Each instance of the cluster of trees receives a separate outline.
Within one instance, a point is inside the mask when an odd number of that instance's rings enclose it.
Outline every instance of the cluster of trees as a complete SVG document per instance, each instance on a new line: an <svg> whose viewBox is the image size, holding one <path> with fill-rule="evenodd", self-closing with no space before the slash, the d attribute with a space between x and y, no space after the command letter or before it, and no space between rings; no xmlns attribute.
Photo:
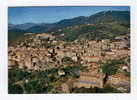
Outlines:
<svg viewBox="0 0 137 100"><path fill-rule="evenodd" d="M78 78L78 73L77 73L80 68L79 66L68 66L65 68L54 68L41 71L32 71L30 72L24 69L25 70L19 69L18 70L17 66L12 69L8 70L8 92L11 94L28 93L47 93L53 89L54 87L54 83L55 83L59 84L57 83L65 82L68 78L72 77L73 78ZM59 76L58 74L58 70L64 70L65 74L64 76Z"/></svg>
<svg viewBox="0 0 137 100"><path fill-rule="evenodd" d="M71 57L64 57L63 59L62 57L62 62L65 63L73 63L73 61Z"/></svg>
<svg viewBox="0 0 137 100"><path fill-rule="evenodd" d="M108 60L107 63L102 66L102 69L103 71L106 75L104 79L104 84L107 82L108 78L109 75L113 75L116 74L119 68L119 64L125 64L125 61L122 59L118 60ZM124 73L127 75L125 76L130 76L130 73L126 73L128 72Z"/></svg>
<svg viewBox="0 0 137 100"><path fill-rule="evenodd" d="M100 40L104 38L109 38L109 39L113 38L112 39L116 36L126 34L130 33L129 32L129 27L114 21L115 22L99 24L89 25L85 24L77 26L78 27L73 26L69 29L66 28L61 30L62 31L57 32L59 31L54 32L57 34L65 34L64 37L60 37L60 39L65 40L72 41L76 39L80 36L84 37L82 36L84 36L89 39Z"/></svg>
<svg viewBox="0 0 137 100"><path fill-rule="evenodd" d="M107 63L102 66L103 72L107 75L112 75L116 73L119 67L117 62L115 61L108 61Z"/></svg>
<svg viewBox="0 0 137 100"><path fill-rule="evenodd" d="M8 93L16 94L20 94L24 93L24 92L23 88L19 85L10 85L9 83L8 89Z"/></svg>
<svg viewBox="0 0 137 100"><path fill-rule="evenodd" d="M18 43L16 42L20 42L24 41L24 35L25 31L17 29L12 29L14 30L8 30L8 45L10 45L14 46Z"/></svg>
<svg viewBox="0 0 137 100"><path fill-rule="evenodd" d="M112 75L117 73L115 72L117 72L119 68L119 64L125 64L124 60L120 59L122 60L111 60L107 61L107 63L102 66L102 68L103 72L107 75Z"/></svg>
<svg viewBox="0 0 137 100"><path fill-rule="evenodd" d="M8 92L14 94L19 93L17 94L21 93L25 93L24 92L23 88L19 85L16 84L16 82L17 82L24 79L25 77L29 76L29 73L27 72L22 71L24 70L17 69L17 66L14 66L13 69L9 70L8 71Z"/></svg>
<svg viewBox="0 0 137 100"><path fill-rule="evenodd" d="M8 70L8 92L12 94L21 93L46 93L52 89L54 87L49 83L54 82L57 80L57 72L58 70L54 68L55 69L51 69L43 71L35 71L29 72L26 70L24 70L16 68L17 69L13 68L15 69Z"/></svg>

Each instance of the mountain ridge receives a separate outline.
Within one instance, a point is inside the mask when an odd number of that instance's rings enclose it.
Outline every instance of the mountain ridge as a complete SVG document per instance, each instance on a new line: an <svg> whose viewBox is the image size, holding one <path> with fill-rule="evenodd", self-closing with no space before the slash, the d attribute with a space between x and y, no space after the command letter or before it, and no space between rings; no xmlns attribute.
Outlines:
<svg viewBox="0 0 137 100"><path fill-rule="evenodd" d="M69 19L64 19L60 21L53 23L44 23L40 24L39 22L39 24L33 23L29 23L14 25L14 23L12 28L11 27L10 29L11 25L7 25L9 26L9 30L11 29L19 29L24 30L28 32L40 33L43 32L50 32L51 30L55 30L61 28L63 28L71 26L84 24L91 23L93 24L103 22L109 22L115 20L119 21L124 20L125 22L129 22L130 20L130 12L128 11L104 11L88 16L80 16Z"/></svg>
<svg viewBox="0 0 137 100"><path fill-rule="evenodd" d="M15 28L16 29L9 29L8 32L8 39L14 42L17 36L18 40L21 40L25 33L49 33L49 34L51 33L59 36L60 34L64 34L64 37L59 37L59 39L63 40L72 41L76 39L80 36L83 37L87 37L87 39L95 39L99 40L102 38L109 38L113 39L116 36L120 35L129 34L130 30L130 12L128 11L103 11L87 17L83 16L76 17L71 19L65 19L55 23L51 24L44 24L44 23L39 25L35 24L36 25L29 28L30 29L23 30Z"/></svg>

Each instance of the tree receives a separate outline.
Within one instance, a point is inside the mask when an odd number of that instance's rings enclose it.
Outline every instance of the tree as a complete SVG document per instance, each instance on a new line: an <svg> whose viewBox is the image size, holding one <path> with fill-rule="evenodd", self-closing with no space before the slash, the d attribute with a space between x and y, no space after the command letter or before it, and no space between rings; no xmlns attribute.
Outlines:
<svg viewBox="0 0 137 100"><path fill-rule="evenodd" d="M70 63L73 62L72 58L68 57L64 57L63 59L62 57L62 62Z"/></svg>
<svg viewBox="0 0 137 100"><path fill-rule="evenodd" d="M119 65L118 67L119 61L111 60L113 61L108 61L107 63L102 66L102 68L103 72L107 75L112 75L116 73L119 67Z"/></svg>
<svg viewBox="0 0 137 100"><path fill-rule="evenodd" d="M9 93L12 94L22 94L23 92L23 88L21 86L17 85L9 85L8 90Z"/></svg>

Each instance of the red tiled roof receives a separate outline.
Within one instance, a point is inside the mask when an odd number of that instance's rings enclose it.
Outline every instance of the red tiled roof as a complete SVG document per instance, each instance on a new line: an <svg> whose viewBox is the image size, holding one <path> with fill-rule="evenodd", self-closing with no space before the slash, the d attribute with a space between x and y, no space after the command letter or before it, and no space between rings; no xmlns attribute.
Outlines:
<svg viewBox="0 0 137 100"><path fill-rule="evenodd" d="M122 64L121 63L119 67L121 68L126 67L128 67L126 65Z"/></svg>
<svg viewBox="0 0 137 100"><path fill-rule="evenodd" d="M92 68L87 69L92 72L95 71L95 70L96 69Z"/></svg>
<svg viewBox="0 0 137 100"><path fill-rule="evenodd" d="M99 66L99 64L95 63L91 63L92 66Z"/></svg>

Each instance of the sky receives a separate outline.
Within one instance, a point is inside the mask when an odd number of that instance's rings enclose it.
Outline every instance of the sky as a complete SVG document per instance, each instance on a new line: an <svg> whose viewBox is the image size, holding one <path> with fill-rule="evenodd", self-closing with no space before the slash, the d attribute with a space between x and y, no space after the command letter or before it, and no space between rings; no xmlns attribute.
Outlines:
<svg viewBox="0 0 137 100"><path fill-rule="evenodd" d="M76 6L78 7L64 6L59 6L61 7L57 6L58 7L54 6L55 7L49 6L51 7L9 7L8 10L8 23L16 24L31 23L54 23L64 19L68 19L80 16L89 16L102 11L114 10L117 11L117 10L120 11L130 11L130 8L127 6L113 6L107 7L103 6L101 7L93 6L87 7L89 6L84 7L80 7Z"/></svg>

